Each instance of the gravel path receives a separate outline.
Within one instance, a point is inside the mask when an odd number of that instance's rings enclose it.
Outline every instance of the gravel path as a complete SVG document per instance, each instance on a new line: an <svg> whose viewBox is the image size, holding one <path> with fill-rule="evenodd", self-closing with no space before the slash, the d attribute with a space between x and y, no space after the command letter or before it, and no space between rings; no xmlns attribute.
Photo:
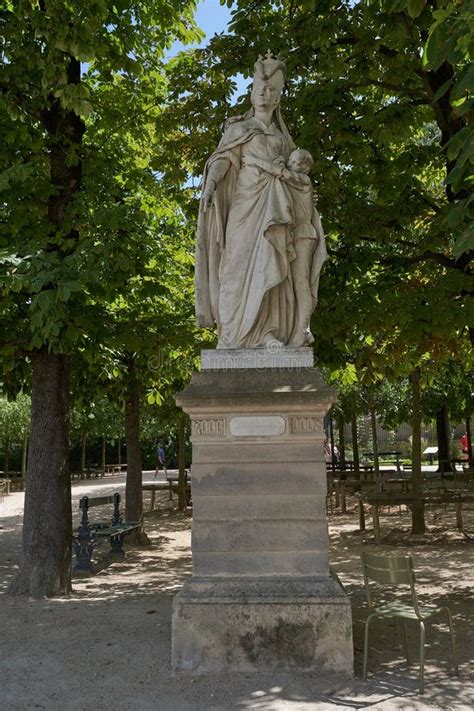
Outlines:
<svg viewBox="0 0 474 711"><path fill-rule="evenodd" d="M35 601L0 595L0 710L5 711L44 709L51 711L111 711L257 709L323 710L328 709L473 709L474 701L473 648L473 544L453 530L453 511L428 516L430 534L415 541L408 536L409 517L395 512L381 521L387 534L382 546L373 546L370 531L362 535L357 530L357 511L349 499L348 514L330 516L331 562L353 603L355 658L355 679L333 674L245 674L192 676L170 674L170 619L172 598L191 571L190 540L190 518L179 514L165 492L158 499L158 509L146 516L146 529L152 541L151 547L128 549L124 562L98 566L99 570L93 576L74 579L74 593L68 598ZM449 637L443 625L431 625L427 634L426 692L422 698L417 693L417 664L408 668L402 657L394 625L375 625L369 667L374 674L366 683L360 680L364 610L359 554L362 545L369 545L372 550L405 552L408 540L418 573L418 590L422 596L450 605L454 615L462 677L449 676ZM15 493L0 503L0 590L4 591L17 565L21 540L23 494ZM124 492L123 476L73 484L73 509L77 521L78 499L84 494ZM468 526L474 530L474 517L466 515ZM413 634L410 645L415 656L416 640Z"/></svg>

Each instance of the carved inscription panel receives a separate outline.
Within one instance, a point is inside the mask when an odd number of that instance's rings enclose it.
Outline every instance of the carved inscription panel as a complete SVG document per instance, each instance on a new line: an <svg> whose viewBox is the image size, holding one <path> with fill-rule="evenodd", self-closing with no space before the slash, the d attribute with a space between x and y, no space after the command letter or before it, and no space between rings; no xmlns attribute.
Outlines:
<svg viewBox="0 0 474 711"><path fill-rule="evenodd" d="M322 433L323 429L323 422L322 418L312 417L290 417L290 430L291 434L311 434Z"/></svg>
<svg viewBox="0 0 474 711"><path fill-rule="evenodd" d="M231 418L229 428L232 435L236 437L251 436L278 436L284 434L286 427L286 423L284 418L280 416L265 416L260 415L256 416L239 416Z"/></svg>
<svg viewBox="0 0 474 711"><path fill-rule="evenodd" d="M217 418L213 419L201 419L193 420L191 424L192 436L195 437L224 437L226 433L226 422L225 418Z"/></svg>
<svg viewBox="0 0 474 711"><path fill-rule="evenodd" d="M285 419L280 416L246 416L230 418L230 433L234 436L275 436L282 435L285 431ZM218 438L226 437L227 433L226 418L212 418L210 419L200 419L192 420L191 426L193 438L205 437ZM289 434L294 435L308 435L319 434L323 432L323 419L318 417L305 416L301 417L293 416L289 418Z"/></svg>

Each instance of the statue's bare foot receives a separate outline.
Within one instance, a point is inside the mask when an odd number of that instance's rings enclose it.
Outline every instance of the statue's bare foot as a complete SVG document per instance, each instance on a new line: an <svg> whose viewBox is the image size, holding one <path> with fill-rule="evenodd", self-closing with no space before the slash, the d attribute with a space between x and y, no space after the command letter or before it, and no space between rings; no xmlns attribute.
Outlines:
<svg viewBox="0 0 474 711"><path fill-rule="evenodd" d="M308 330L305 333L303 343L303 345L308 345L308 346L313 344L315 339L314 338L313 334Z"/></svg>

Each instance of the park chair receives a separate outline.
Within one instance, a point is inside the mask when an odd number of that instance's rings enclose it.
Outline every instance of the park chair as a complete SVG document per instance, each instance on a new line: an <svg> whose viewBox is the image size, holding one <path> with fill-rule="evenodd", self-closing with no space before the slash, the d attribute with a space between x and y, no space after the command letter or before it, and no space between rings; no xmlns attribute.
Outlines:
<svg viewBox="0 0 474 711"><path fill-rule="evenodd" d="M415 586L415 573L411 556L379 555L362 552L361 558L368 603L370 613L366 620L365 631L363 669L363 678L367 679L368 646L370 621L377 617L384 618L395 618L401 622L403 639L408 664L409 663L406 633L406 619L418 621L420 632L420 667L419 680L420 694L424 693L425 621L440 615L447 615L450 632L454 673L458 675L458 669L451 611L446 607L424 606L418 604ZM408 585L411 593L411 604L396 600L383 602L379 605L374 604L370 581L389 586Z"/></svg>

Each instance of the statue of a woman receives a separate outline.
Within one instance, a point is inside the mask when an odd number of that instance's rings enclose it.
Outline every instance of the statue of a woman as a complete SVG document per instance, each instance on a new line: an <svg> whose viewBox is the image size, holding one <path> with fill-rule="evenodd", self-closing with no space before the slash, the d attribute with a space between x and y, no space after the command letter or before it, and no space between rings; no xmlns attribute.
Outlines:
<svg viewBox="0 0 474 711"><path fill-rule="evenodd" d="M268 54L266 59L259 58L256 64L251 99L253 108L244 116L231 120L217 148L206 164L198 225L196 256L196 312L199 325L205 327L217 325L219 338L218 348L255 348L275 344L285 346L302 346L304 340L298 327L296 296L291 265L296 256L293 241L294 227L298 220L291 191L282 178L285 165L295 147L281 116L279 104L285 78L285 65ZM307 271L315 305L320 270L326 254L321 224L316 212L314 221L318 242L310 258L312 262ZM259 167L269 164L276 166L274 171Z"/></svg>

